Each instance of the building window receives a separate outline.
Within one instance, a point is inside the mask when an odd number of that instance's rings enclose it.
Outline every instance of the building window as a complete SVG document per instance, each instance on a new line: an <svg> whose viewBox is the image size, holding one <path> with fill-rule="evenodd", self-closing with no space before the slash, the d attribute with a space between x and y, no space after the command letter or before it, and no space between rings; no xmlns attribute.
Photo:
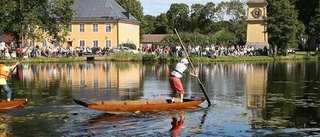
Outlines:
<svg viewBox="0 0 320 137"><path fill-rule="evenodd" d="M72 32L72 24L69 24L68 27L68 31L71 32Z"/></svg>
<svg viewBox="0 0 320 137"><path fill-rule="evenodd" d="M106 48L110 48L109 49L112 47L112 43L111 40L107 39L106 42Z"/></svg>
<svg viewBox="0 0 320 137"><path fill-rule="evenodd" d="M98 40L93 40L93 47L98 47L99 45Z"/></svg>
<svg viewBox="0 0 320 137"><path fill-rule="evenodd" d="M106 32L112 32L112 25L110 24L106 24Z"/></svg>
<svg viewBox="0 0 320 137"><path fill-rule="evenodd" d="M84 40L80 40L80 45L79 43L80 47L85 47L85 41Z"/></svg>
<svg viewBox="0 0 320 137"><path fill-rule="evenodd" d="M80 24L80 32L85 32L85 25L84 24Z"/></svg>
<svg viewBox="0 0 320 137"><path fill-rule="evenodd" d="M93 32L98 32L98 24L93 24Z"/></svg>

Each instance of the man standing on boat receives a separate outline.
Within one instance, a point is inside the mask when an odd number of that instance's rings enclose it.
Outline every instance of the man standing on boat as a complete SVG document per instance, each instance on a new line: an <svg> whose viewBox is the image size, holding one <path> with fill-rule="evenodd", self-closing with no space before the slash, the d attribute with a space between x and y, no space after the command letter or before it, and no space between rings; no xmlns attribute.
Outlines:
<svg viewBox="0 0 320 137"><path fill-rule="evenodd" d="M1 89L3 89L6 93L6 97L7 97L6 101L11 101L11 93L12 93L11 89L7 83L7 78L10 76L11 72L12 71L13 71L20 62L18 62L11 66L7 66L3 63L5 62L0 62L0 85Z"/></svg>
<svg viewBox="0 0 320 137"><path fill-rule="evenodd" d="M187 66L189 63L188 59L184 58L179 62L171 72L171 74L169 80L171 88L173 92L172 102L176 102L174 100L174 98L179 92L180 96L180 102L183 102L184 93L184 89L181 81L180 78L182 78L184 73L187 68ZM190 73L190 75L195 76L197 75Z"/></svg>

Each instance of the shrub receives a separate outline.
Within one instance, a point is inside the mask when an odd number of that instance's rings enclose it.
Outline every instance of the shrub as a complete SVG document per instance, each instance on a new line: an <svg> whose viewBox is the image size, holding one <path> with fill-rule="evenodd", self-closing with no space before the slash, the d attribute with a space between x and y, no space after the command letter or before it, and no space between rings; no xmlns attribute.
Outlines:
<svg viewBox="0 0 320 137"><path fill-rule="evenodd" d="M143 54L142 60L145 61L153 61L157 60L157 56L154 54L145 54L144 56Z"/></svg>
<svg viewBox="0 0 320 137"><path fill-rule="evenodd" d="M136 45L132 43L123 43L118 46L123 46L128 47L134 49L136 49Z"/></svg>

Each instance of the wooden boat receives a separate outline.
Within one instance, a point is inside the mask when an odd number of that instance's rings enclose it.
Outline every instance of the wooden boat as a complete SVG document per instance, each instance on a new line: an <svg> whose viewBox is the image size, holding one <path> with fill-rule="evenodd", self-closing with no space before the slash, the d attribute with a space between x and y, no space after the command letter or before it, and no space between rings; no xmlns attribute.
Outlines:
<svg viewBox="0 0 320 137"><path fill-rule="evenodd" d="M75 103L94 110L103 111L107 113L113 114L128 113L147 112L164 111L180 109L184 109L195 108L205 100L204 98L200 97L196 97L192 98L184 99L183 102L172 102L171 99L167 99L147 100L137 100L131 101L133 100L121 101L82 101L77 99L73 99Z"/></svg>
<svg viewBox="0 0 320 137"><path fill-rule="evenodd" d="M16 108L21 107L22 107L27 103L27 99L25 98L18 98L20 99L15 99L11 101L7 102L6 100L1 100L0 103L0 111L3 110L7 110Z"/></svg>

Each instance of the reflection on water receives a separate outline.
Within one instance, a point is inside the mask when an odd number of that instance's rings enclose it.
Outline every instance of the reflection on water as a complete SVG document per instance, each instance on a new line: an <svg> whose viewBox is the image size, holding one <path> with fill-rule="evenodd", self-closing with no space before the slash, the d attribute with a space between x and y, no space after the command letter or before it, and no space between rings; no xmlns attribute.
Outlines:
<svg viewBox="0 0 320 137"><path fill-rule="evenodd" d="M139 86L141 76L141 69L139 63L116 63L94 62L85 62L83 63L78 63L70 64L72 63L64 64L57 64L59 63L51 64L25 64L22 68L18 69L18 76L20 80L25 82L26 86L34 86L38 87L41 86L48 87L53 86L57 83L62 84L59 86L70 86L76 88L80 88L86 87L94 90L95 91L101 88L138 88Z"/></svg>
<svg viewBox="0 0 320 137"><path fill-rule="evenodd" d="M8 136L9 127L8 122L9 120L10 122L10 116L9 116L5 114L1 114L0 112L0 137L4 137Z"/></svg>
<svg viewBox="0 0 320 137"><path fill-rule="evenodd" d="M18 68L16 80L20 80L19 81L21 85L28 90L32 90L34 88L38 88L43 91L51 91L53 90L62 98L63 91L73 92L75 96L80 95L84 95L85 97L92 98L97 97L96 95L88 94L86 92L101 92L101 96L105 96L110 97L120 96L119 99L124 98L128 98L128 96L134 96L131 94L139 94L139 90L141 82L141 63L122 63L90 62L83 62L81 63L76 63L60 64L56 63L52 64L26 64ZM49 92L49 96L53 96Z"/></svg>
<svg viewBox="0 0 320 137"><path fill-rule="evenodd" d="M180 131L182 127L183 129L185 121L185 116L181 115L180 116L176 116L172 117L172 119L171 126L172 126L170 130L171 134L172 137L179 137L180 135Z"/></svg>
<svg viewBox="0 0 320 137"><path fill-rule="evenodd" d="M168 75L170 71L170 64L151 64L120 62L79 62L62 64L24 64L18 67L17 71L9 81L16 97L27 97L30 101L25 109L15 110L3 113L11 117L4 127L10 127L6 134L14 136L21 136L27 132L31 136L65 136L169 136L175 133L185 136L262 136L293 135L300 136L317 134L316 128L320 126L319 96L320 80L318 62L274 62L252 63L235 63L195 64L195 68L210 97L214 104L212 107L195 111L182 111L184 115L180 117L165 112L146 114L118 115L108 115L73 104L72 98L76 98L114 100L168 98L171 92L168 80ZM196 78L187 76L182 78L186 92L186 97L197 96L204 96ZM179 132L170 132L172 121L175 127L183 128L172 128ZM206 102L200 106L207 106Z"/></svg>

